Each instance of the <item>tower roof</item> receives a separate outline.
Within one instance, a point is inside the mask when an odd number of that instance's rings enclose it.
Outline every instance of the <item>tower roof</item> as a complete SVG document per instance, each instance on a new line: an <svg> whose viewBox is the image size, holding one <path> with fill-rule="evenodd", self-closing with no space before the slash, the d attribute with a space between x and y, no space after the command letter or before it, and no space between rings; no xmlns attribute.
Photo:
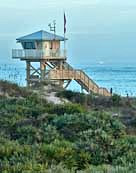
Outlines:
<svg viewBox="0 0 136 173"><path fill-rule="evenodd" d="M54 34L47 32L43 30L39 30L41 31L35 32L33 33L22 37L15 39L19 42L28 41L40 40L38 41L51 41L55 39L55 40L62 41L67 40L67 39L61 36L57 35L56 34L54 38Z"/></svg>

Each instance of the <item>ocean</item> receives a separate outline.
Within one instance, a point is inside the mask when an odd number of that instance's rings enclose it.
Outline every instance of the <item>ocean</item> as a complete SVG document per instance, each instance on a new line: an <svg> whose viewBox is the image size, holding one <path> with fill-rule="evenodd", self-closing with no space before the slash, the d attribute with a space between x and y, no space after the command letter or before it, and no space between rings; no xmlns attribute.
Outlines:
<svg viewBox="0 0 136 173"><path fill-rule="evenodd" d="M110 64L96 64L92 63L94 64L80 65L76 65L74 66L75 68L84 70L99 86L108 88L110 91L110 88L112 88L114 93L116 93L123 96L126 96L127 94L132 97L135 96L136 96L136 64ZM9 80L18 84L22 86L24 86L26 85L25 76L26 78L25 66L25 62L21 63L13 63L15 64L7 63L1 63L0 66L0 79L5 80ZM68 89L71 89L75 91L80 91L80 88L76 82L72 82Z"/></svg>

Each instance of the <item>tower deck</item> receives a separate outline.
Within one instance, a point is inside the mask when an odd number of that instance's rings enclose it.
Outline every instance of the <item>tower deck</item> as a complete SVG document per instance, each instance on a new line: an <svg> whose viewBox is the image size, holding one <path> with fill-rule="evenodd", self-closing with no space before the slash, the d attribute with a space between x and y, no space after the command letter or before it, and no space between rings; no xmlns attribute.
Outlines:
<svg viewBox="0 0 136 173"><path fill-rule="evenodd" d="M52 50L44 50L40 49L42 50L34 49L12 49L12 58L14 59L29 60L51 60L49 59L54 60L65 60L66 58L66 50L59 50L61 49L56 50L50 49Z"/></svg>

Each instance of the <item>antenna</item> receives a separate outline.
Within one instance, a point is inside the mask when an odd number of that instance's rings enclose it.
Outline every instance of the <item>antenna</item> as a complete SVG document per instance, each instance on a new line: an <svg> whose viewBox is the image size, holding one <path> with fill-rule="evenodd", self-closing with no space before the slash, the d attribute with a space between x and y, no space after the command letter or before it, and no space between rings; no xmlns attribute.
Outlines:
<svg viewBox="0 0 136 173"><path fill-rule="evenodd" d="M53 20L53 23L49 23L48 26L50 27L50 31L53 31L54 33L54 37L55 39L56 31L56 20Z"/></svg>

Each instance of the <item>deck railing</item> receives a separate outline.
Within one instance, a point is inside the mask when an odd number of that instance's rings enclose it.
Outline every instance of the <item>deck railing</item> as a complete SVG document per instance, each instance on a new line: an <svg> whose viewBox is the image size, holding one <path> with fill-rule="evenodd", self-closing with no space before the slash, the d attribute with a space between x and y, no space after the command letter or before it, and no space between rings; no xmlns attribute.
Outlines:
<svg viewBox="0 0 136 173"><path fill-rule="evenodd" d="M66 56L66 50L59 50L61 49L56 50L52 49L48 50L44 50L28 49L13 49L12 52L12 58L27 59L41 59L56 58L65 58Z"/></svg>
<svg viewBox="0 0 136 173"><path fill-rule="evenodd" d="M72 69L68 70L62 69L64 70L51 70L49 74L49 78L55 80L61 80L59 79L68 80L75 80L85 87L85 88L87 91L91 91L96 94L99 94L105 96L111 96L110 92L105 88L102 88L97 85L90 77L81 70L76 70Z"/></svg>

